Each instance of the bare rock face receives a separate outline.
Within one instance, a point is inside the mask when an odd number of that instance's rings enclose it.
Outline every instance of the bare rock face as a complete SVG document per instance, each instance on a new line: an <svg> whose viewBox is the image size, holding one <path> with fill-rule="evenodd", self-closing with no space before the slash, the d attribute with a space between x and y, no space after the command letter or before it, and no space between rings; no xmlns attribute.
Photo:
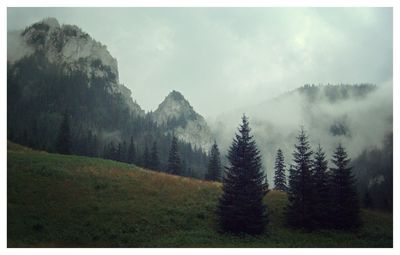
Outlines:
<svg viewBox="0 0 400 255"><path fill-rule="evenodd" d="M176 91L172 91L159 106L152 116L159 126L163 126L166 133L173 133L181 140L189 143L206 152L210 150L213 142L213 136L204 118L199 114L195 112L193 108L183 96L182 94Z"/></svg>
<svg viewBox="0 0 400 255"><path fill-rule="evenodd" d="M142 116L146 114L137 103L132 100L131 91L125 86L119 83L118 66L117 60L109 53L106 46L95 40L88 34L75 25L60 24L55 18L48 18L36 23L35 23L23 30L8 32L8 43L7 47L8 53L7 59L9 64L12 65L22 59L36 53L42 54L51 63L60 66L65 74L78 70L85 73L88 78L88 84L89 88L96 80L100 79L108 84L107 89L110 94L121 95L123 99L133 113ZM166 134L174 133L181 140L190 143L195 147L207 152L211 148L213 141L213 136L204 118L196 112L186 99L178 91L172 91L159 106L157 110L151 114L154 121L165 130Z"/></svg>
<svg viewBox="0 0 400 255"><path fill-rule="evenodd" d="M83 31L78 27L73 25L60 25L58 21L54 18L47 18L28 27L22 31L12 31L8 32L8 42L7 49L8 53L7 60L11 65L24 57L30 56L36 52L41 52L46 56L50 63L52 63L64 66L64 71L67 73L76 70L84 71L90 80L97 78L106 79L109 84L109 93L117 94L121 94L133 112L140 115L144 115L144 111L131 99L131 91L126 87L119 83L118 66L117 60L109 53L106 46L95 40L88 34ZM92 85L89 82L88 86Z"/></svg>

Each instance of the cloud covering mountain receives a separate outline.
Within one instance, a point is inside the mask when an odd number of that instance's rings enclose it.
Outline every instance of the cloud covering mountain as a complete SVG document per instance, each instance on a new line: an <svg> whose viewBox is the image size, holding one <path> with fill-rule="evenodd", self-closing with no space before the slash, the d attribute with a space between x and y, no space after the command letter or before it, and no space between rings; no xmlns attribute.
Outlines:
<svg viewBox="0 0 400 255"><path fill-rule="evenodd" d="M393 132L393 111L392 84L388 83L380 86L368 85L351 86L347 85L329 86L306 86L262 103L239 109L219 116L210 124L215 133L222 148L227 149L231 142L235 131L234 127L238 126L241 116L244 112L249 117L253 133L263 156L263 162L272 183L273 169L276 150L281 147L285 155L287 164L291 162L293 149L299 129L303 126L309 136L313 150L320 143L330 157L338 143L342 143L349 153L350 157L355 158L365 150L369 150L373 148L382 149L385 137Z"/></svg>
<svg viewBox="0 0 400 255"><path fill-rule="evenodd" d="M33 9L17 8L8 8L8 30L21 29L45 17L56 17L60 23L77 24L95 38L105 44L112 55L118 60L120 80L135 92L135 98L146 111L155 110L159 104L170 91L175 90L180 91L191 103L193 107L205 117L214 117L223 112L274 97L307 83L324 84L356 83L367 82L379 85L385 82L391 82L393 54L392 46L393 16L391 8L37 8Z"/></svg>

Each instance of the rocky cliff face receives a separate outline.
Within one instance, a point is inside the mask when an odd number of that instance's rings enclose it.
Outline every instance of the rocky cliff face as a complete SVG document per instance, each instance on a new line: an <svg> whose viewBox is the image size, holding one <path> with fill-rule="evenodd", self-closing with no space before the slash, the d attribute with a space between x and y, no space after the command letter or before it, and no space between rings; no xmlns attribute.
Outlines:
<svg viewBox="0 0 400 255"><path fill-rule="evenodd" d="M91 86L90 80L95 78L106 79L110 86L108 87L109 93L117 94L121 94L124 99L129 106L132 112L140 115L144 115L144 111L131 99L131 91L126 87L119 83L118 68L117 60L111 56L106 47L92 38L78 27L73 25L60 25L56 19L52 18L47 18L28 27L22 31L12 31L8 32L7 59L10 64L14 64L24 57L28 57L36 52L40 52L45 55L49 62L64 66L64 72L67 73L76 70L83 71L88 76L89 80L88 86Z"/></svg>
<svg viewBox="0 0 400 255"><path fill-rule="evenodd" d="M78 71L87 76L87 87L92 88L101 81L106 91L111 95L115 95L122 96L124 102L122 108L127 107L135 114L141 116L145 116L146 114L137 103L132 100L131 91L126 87L119 83L117 60L109 53L106 46L95 40L88 34L75 25L60 25L56 19L52 18L47 18L28 27L23 30L8 32L7 59L9 65L18 72L18 63L25 59L38 55L43 56L50 64L62 69L62 75L66 77L73 76L73 71ZM150 114L153 119L162 129L167 134L172 132L181 140L189 143L208 152L212 144L213 140L210 129L202 116L195 112L187 100L178 91L173 91L168 95L155 112ZM103 105L103 99L98 99L99 103ZM107 114L111 114L109 110L103 109ZM16 72L15 77L20 77ZM94 104L97 108L101 106ZM69 86L69 84L59 86Z"/></svg>
<svg viewBox="0 0 400 255"><path fill-rule="evenodd" d="M205 120L202 116L195 112L193 108L183 96L182 94L176 91L172 91L163 101L152 115L153 119L157 122L158 125L164 127L166 133L174 133L177 137L179 139L192 144L206 151L210 150L213 140L211 132Z"/></svg>

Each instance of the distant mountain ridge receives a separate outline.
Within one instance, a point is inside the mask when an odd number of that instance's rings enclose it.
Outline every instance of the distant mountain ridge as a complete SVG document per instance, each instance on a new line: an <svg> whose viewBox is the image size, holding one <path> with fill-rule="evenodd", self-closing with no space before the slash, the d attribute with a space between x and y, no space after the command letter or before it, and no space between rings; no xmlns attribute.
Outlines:
<svg viewBox="0 0 400 255"><path fill-rule="evenodd" d="M336 84L338 85L330 84L325 85L319 84L320 85L310 84L306 84L303 86L290 91L283 94L278 97L286 97L295 94L299 94L305 96L307 100L311 103L320 101L325 100L331 103L333 103L349 99L362 99L378 88L375 84L365 83L360 84Z"/></svg>

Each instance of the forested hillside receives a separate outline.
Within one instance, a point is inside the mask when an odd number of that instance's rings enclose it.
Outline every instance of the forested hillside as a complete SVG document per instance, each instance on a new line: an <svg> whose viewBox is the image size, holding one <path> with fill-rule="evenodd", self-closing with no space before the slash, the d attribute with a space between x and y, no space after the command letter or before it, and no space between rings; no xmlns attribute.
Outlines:
<svg viewBox="0 0 400 255"><path fill-rule="evenodd" d="M193 131L185 131L186 122L181 125L168 126L157 122L152 113L145 113L131 97L131 92L123 85L119 83L117 62L109 53L106 48L76 26L64 25L60 26L55 19L46 19L22 30L10 33L7 77L8 117L8 139L35 148L52 152L59 151L56 145L60 135L63 120L68 123L68 134L63 134L70 139L68 153L107 158L154 168L159 171L166 171L172 136L176 133L179 137L178 146L183 170L180 174L204 179L206 169L208 144L211 148L211 135L205 122L185 101L194 116L203 121L200 127ZM21 56L13 51L12 39L23 45L27 53ZM203 143L204 136L193 140L189 132L198 136L198 132L204 130L208 142ZM149 165L151 149L157 157L157 166ZM168 123L172 123L178 116L166 116Z"/></svg>
<svg viewBox="0 0 400 255"><path fill-rule="evenodd" d="M228 150L233 132L229 127L234 125L244 111L253 123L252 128L262 154L263 163L270 185L273 185L275 155L277 150L281 149L283 155L289 163L293 160L292 149L293 145L296 141L297 130L302 126L308 131L312 145L312 151L316 151L319 143L331 155L338 144L342 143L348 150L349 156L352 160L353 172L356 176L359 195L362 205L392 211L393 171L393 113L392 88L388 85L365 84L334 84L318 85L308 84L278 96L272 99L220 115L215 121L212 126L222 151ZM289 165L286 169L287 176L289 172Z"/></svg>
<svg viewBox="0 0 400 255"><path fill-rule="evenodd" d="M269 221L266 232L260 236L223 234L217 231L217 220L215 212L221 191L221 184L150 171L131 165L114 161L77 156L60 155L37 151L8 142L8 173L7 182L8 204L7 247L287 247L393 247L392 214L369 210L362 210L361 215L364 225L355 232L332 230L307 231L289 228L285 222L284 210L287 203L286 193L278 191L270 191L263 199L269 210Z"/></svg>

